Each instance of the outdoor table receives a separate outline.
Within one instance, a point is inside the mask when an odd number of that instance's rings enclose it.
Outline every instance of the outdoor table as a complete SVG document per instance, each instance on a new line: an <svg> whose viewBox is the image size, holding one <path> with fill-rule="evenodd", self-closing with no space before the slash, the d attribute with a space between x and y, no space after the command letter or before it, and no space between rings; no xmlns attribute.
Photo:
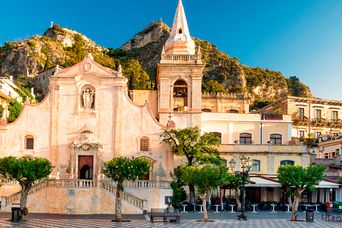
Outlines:
<svg viewBox="0 0 342 228"><path fill-rule="evenodd" d="M272 213L276 213L275 208L276 204L271 204L272 208L271 214Z"/></svg>
<svg viewBox="0 0 342 228"><path fill-rule="evenodd" d="M224 211L224 207L226 204L227 203L222 203L221 206L221 211Z"/></svg>
<svg viewBox="0 0 342 228"><path fill-rule="evenodd" d="M218 211L218 207L221 205L218 204L213 205L215 206L215 212L213 213L221 213Z"/></svg>
<svg viewBox="0 0 342 228"><path fill-rule="evenodd" d="M286 214L287 213L291 213L290 208L291 205L290 204L286 204L287 208Z"/></svg>
<svg viewBox="0 0 342 228"><path fill-rule="evenodd" d="M186 211L186 207L187 205L186 204L182 204L183 209L182 213L189 213Z"/></svg>
<svg viewBox="0 0 342 228"><path fill-rule="evenodd" d="M312 205L310 204L304 204L305 208L306 211L307 209L307 207Z"/></svg>
<svg viewBox="0 0 342 228"><path fill-rule="evenodd" d="M203 204L199 205L200 207L200 211L197 213L203 213Z"/></svg>
<svg viewBox="0 0 342 228"><path fill-rule="evenodd" d="M194 203L193 202L194 209L193 207L193 212L196 212L196 205L198 204Z"/></svg>
<svg viewBox="0 0 342 228"><path fill-rule="evenodd" d="M231 206L231 211L228 213L235 213L234 210L235 204L229 204L230 208Z"/></svg>
<svg viewBox="0 0 342 228"><path fill-rule="evenodd" d="M315 213L319 213L318 208L319 205L320 207L320 204L314 204L315 208Z"/></svg>
<svg viewBox="0 0 342 228"><path fill-rule="evenodd" d="M252 213L257 213L255 209L258 204L252 204L251 207L252 205L253 209Z"/></svg>

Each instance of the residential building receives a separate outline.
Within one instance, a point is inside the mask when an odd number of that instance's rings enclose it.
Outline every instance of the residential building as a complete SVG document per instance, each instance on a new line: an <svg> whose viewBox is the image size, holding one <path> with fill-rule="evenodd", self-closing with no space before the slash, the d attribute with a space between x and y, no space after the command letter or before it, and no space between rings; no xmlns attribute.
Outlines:
<svg viewBox="0 0 342 228"><path fill-rule="evenodd" d="M316 98L310 98L289 96L258 110L259 113L273 113L291 115L293 120L292 137L299 138L314 138L318 139L321 137L336 137L342 134L342 100L332 100Z"/></svg>

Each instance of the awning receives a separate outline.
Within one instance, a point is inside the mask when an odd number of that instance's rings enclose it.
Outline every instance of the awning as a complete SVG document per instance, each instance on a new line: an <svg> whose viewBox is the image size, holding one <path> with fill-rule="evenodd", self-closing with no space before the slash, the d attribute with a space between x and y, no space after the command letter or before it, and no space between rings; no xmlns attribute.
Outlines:
<svg viewBox="0 0 342 228"><path fill-rule="evenodd" d="M246 184L246 187L281 187L281 184L275 181L272 181L272 180L259 177L250 177L250 183Z"/></svg>
<svg viewBox="0 0 342 228"><path fill-rule="evenodd" d="M320 181L318 185L315 186L315 188L339 188L339 184L328 181L323 180L321 181Z"/></svg>

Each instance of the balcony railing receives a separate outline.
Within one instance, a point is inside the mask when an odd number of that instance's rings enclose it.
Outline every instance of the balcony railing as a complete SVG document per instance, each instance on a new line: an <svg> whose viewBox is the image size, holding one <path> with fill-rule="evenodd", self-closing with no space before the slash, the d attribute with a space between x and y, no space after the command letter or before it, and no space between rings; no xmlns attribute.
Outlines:
<svg viewBox="0 0 342 228"><path fill-rule="evenodd" d="M342 128L342 120L338 119L330 119L316 118L308 119L308 118L304 116L305 117L297 117L293 119L294 125L301 126L307 126L318 127L337 128Z"/></svg>
<svg viewBox="0 0 342 228"><path fill-rule="evenodd" d="M282 152L291 153L297 153L295 154L302 153L306 153L306 149L305 146L301 145L282 145L262 144L252 144L248 145L236 144L220 144L218 150L222 153L278 153Z"/></svg>

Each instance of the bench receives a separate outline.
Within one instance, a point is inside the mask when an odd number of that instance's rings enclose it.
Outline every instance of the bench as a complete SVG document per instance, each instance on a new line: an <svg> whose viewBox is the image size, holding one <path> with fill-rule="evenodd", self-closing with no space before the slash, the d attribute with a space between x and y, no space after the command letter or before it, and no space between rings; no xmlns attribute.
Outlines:
<svg viewBox="0 0 342 228"><path fill-rule="evenodd" d="M155 222L156 217L157 218L161 218L163 222L167 222L169 217L169 221L171 222L175 222L179 223L180 221L180 215L178 211L179 210L175 210L172 208L163 209L159 208L153 208L151 209L150 220L151 222Z"/></svg>

